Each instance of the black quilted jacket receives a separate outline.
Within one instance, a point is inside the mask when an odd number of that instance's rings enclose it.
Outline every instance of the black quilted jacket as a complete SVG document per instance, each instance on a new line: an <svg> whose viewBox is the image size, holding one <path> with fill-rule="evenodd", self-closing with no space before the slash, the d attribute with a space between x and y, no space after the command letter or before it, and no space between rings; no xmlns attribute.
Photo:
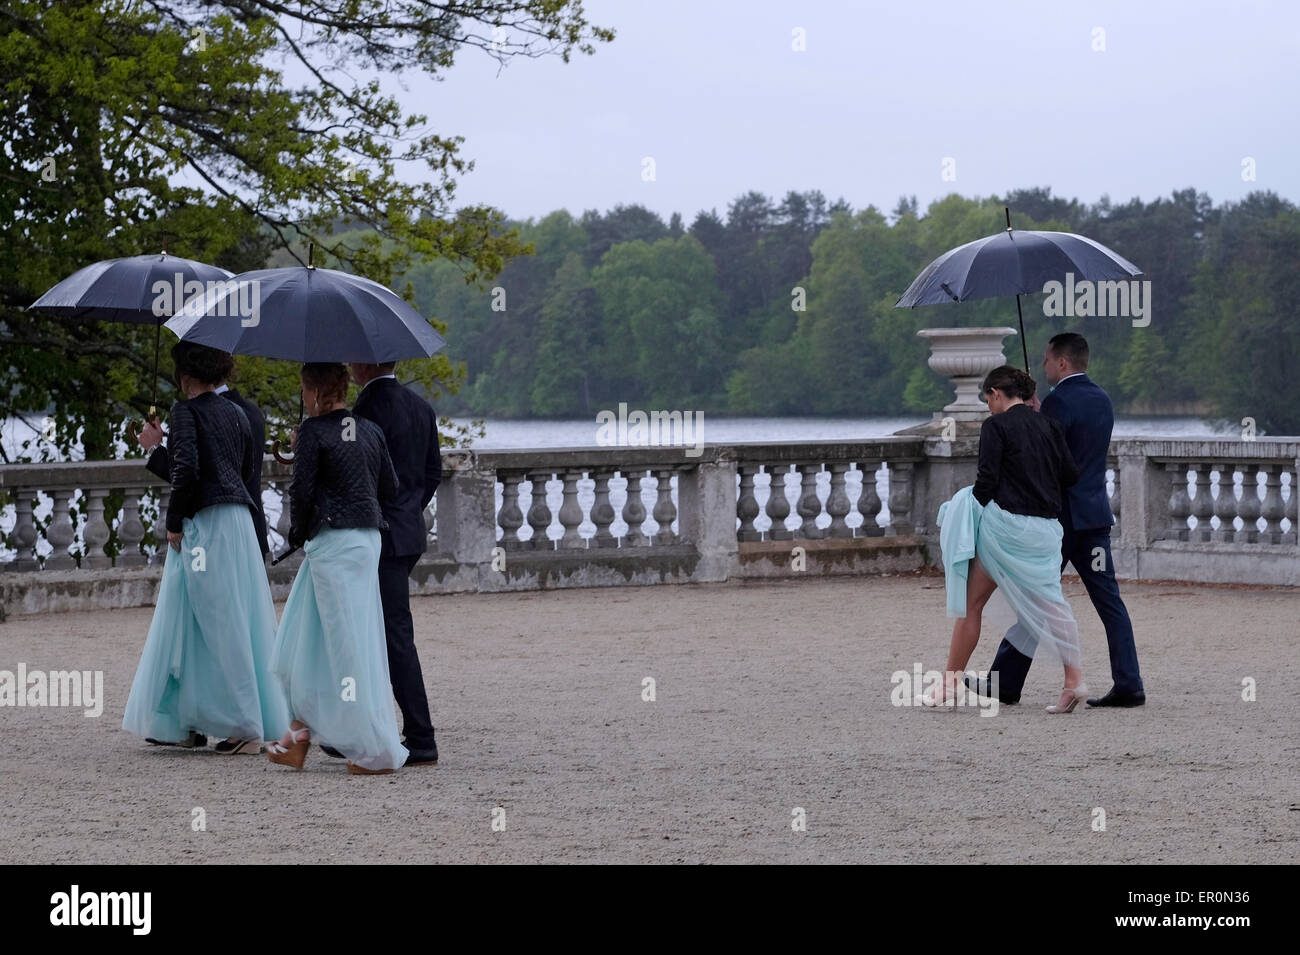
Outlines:
<svg viewBox="0 0 1300 955"><path fill-rule="evenodd" d="M243 411L250 425L253 443L257 449L265 446L265 419L255 403L245 398L235 389L229 388L219 395ZM266 522L262 503L261 480L261 467L254 473L243 474L245 484L254 503L253 520L259 546L264 556L268 553ZM171 463L166 443L155 446L145 464L148 470L165 480L170 481Z"/></svg>
<svg viewBox="0 0 1300 955"><path fill-rule="evenodd" d="M249 422L241 409L211 392L206 392L186 401L174 403L170 413L167 446L172 491L166 518L167 531L182 533L182 522L204 508L221 504L243 504L253 511L255 506L247 487L261 471L262 449L254 444Z"/></svg>
<svg viewBox="0 0 1300 955"><path fill-rule="evenodd" d="M380 502L396 496L398 483L382 432L378 426L345 408L305 420L299 428L294 457L293 479L290 488L290 546L299 546L316 535L324 525L336 528L386 528Z"/></svg>

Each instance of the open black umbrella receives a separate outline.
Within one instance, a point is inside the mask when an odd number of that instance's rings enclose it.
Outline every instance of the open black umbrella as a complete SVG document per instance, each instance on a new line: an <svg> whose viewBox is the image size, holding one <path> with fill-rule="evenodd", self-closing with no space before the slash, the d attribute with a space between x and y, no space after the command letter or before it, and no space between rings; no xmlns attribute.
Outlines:
<svg viewBox="0 0 1300 955"><path fill-rule="evenodd" d="M1030 369L1019 295L1042 292L1046 283L1052 281L1064 282L1067 274L1072 273L1076 281L1108 281L1132 278L1143 274L1137 267L1111 250L1089 238L1076 234L1045 231L1012 230L1009 209L1005 209L1007 228L1003 232L965 244L943 253L922 271L896 303L897 308L1015 295L1026 371Z"/></svg>
<svg viewBox="0 0 1300 955"><path fill-rule="evenodd" d="M447 343L419 312L388 288L363 276L313 266L309 249L309 265L246 272L196 298L188 300L178 314L166 322L167 327L184 340L230 352L302 362L352 362L377 363L432 356Z"/></svg>
<svg viewBox="0 0 1300 955"><path fill-rule="evenodd" d="M361 276L313 266L314 246L309 246L309 265L242 272L224 286L211 289L201 298L188 299L180 312L165 324L182 339L229 352L303 362L358 362L379 364L408 358L430 357L447 343L415 309L387 287ZM279 440L273 443L272 453L283 462L292 460L281 454ZM272 561L277 563L294 552L294 548Z"/></svg>
<svg viewBox="0 0 1300 955"><path fill-rule="evenodd" d="M161 325L179 310L184 299L216 283L231 279L233 272L193 260L169 255L165 252L106 260L86 266L54 286L29 307L33 310L73 320L155 325L156 330L150 418L155 418Z"/></svg>

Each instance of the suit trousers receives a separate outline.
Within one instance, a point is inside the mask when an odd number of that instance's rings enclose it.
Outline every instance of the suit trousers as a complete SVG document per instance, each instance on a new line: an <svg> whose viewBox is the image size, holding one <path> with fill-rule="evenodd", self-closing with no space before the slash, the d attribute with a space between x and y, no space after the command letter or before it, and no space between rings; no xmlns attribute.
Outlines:
<svg viewBox="0 0 1300 955"><path fill-rule="evenodd" d="M388 662L393 693L403 717L405 744L408 749L431 749L435 747L435 730L431 720L422 670L414 640L413 623L409 602L409 576L420 556L380 557L378 573L387 640Z"/></svg>
<svg viewBox="0 0 1300 955"><path fill-rule="evenodd" d="M1081 530L1064 530L1061 569L1071 563L1079 575L1105 628L1114 690L1122 694L1135 693L1144 689L1140 673L1131 620L1119 592L1111 552L1109 527ZM1019 698L1032 661L1003 638L991 667L998 675L999 694Z"/></svg>

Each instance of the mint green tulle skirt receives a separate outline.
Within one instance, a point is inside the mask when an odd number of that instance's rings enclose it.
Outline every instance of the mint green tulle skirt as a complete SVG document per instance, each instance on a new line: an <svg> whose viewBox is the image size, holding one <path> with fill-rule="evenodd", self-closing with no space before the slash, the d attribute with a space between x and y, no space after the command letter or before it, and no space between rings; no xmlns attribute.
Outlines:
<svg viewBox="0 0 1300 955"><path fill-rule="evenodd" d="M994 501L983 507L973 496L973 486L966 486L941 505L937 519L941 529L940 542L946 580L948 616L965 617L970 560L977 559L998 587L985 610L986 614L1003 598L1016 619L1005 638L1020 652L1032 658L1040 648L1066 667L1081 667L1081 647L1076 620L1063 594L1060 579L1063 530L1058 520L1007 512Z"/></svg>
<svg viewBox="0 0 1300 955"><path fill-rule="evenodd" d="M402 767L409 753L400 741L388 666L387 645L378 578L381 538L378 530L325 528L303 546L305 555L282 614L270 668L285 689L292 717L308 725L313 742L331 746L365 769L393 769Z"/></svg>
<svg viewBox="0 0 1300 955"><path fill-rule="evenodd" d="M207 507L183 522L181 550L167 553L156 607L125 709L123 728L136 736L171 742L181 741L191 731L218 738L266 739L280 737L288 727L288 708L282 689L270 675L269 664L276 631L276 617L265 569L248 507L234 504Z"/></svg>

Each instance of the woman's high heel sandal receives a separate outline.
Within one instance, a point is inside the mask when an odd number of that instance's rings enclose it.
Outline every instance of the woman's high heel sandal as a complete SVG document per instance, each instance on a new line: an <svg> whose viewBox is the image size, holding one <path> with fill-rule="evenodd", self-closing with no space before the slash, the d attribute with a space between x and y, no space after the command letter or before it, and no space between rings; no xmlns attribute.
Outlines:
<svg viewBox="0 0 1300 955"><path fill-rule="evenodd" d="M1065 688L1062 693L1069 692L1072 694L1069 700L1065 705L1055 704L1046 707L1046 712L1050 714L1067 713L1072 712L1080 701L1085 699L1090 691L1086 685L1082 683L1073 688Z"/></svg>
<svg viewBox="0 0 1300 955"><path fill-rule="evenodd" d="M390 768L386 769L377 769L373 770L362 767L348 760L347 765L347 770L349 774L364 775L394 774L394 769Z"/></svg>
<svg viewBox="0 0 1300 955"><path fill-rule="evenodd" d="M267 753L269 760L273 763L290 766L298 770L302 770L307 753L310 747L310 733L308 728L304 727L299 729L290 729L287 734L292 741L292 745L287 747L279 740L267 742Z"/></svg>

